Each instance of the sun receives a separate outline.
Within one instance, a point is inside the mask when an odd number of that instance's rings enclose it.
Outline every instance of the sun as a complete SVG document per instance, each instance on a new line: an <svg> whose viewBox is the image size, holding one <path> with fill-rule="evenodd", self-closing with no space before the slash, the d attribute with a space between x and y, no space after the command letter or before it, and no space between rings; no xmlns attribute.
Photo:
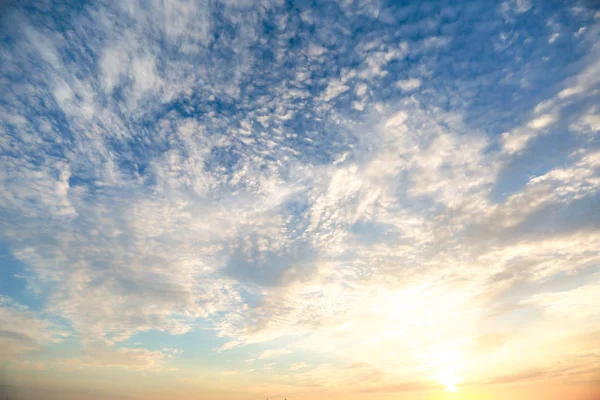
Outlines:
<svg viewBox="0 0 600 400"><path fill-rule="evenodd" d="M462 379L457 375L455 368L449 367L444 368L438 373L437 380L440 384L444 385L447 392L459 392L457 385L461 383Z"/></svg>

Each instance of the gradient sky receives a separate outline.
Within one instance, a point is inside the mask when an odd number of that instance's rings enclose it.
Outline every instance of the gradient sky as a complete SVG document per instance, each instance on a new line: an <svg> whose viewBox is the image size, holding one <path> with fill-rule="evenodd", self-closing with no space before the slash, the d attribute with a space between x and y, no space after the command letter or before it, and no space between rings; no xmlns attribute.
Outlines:
<svg viewBox="0 0 600 400"><path fill-rule="evenodd" d="M0 390L13 399L93 400L98 399L364 399L600 399L600 9L595 1L451 1L133 0L92 2L33 0L0 3Z"/></svg>

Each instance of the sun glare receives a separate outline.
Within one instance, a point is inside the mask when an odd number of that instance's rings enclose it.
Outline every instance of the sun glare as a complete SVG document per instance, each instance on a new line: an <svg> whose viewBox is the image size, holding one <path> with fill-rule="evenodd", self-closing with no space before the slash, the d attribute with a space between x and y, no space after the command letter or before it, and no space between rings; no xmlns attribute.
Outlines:
<svg viewBox="0 0 600 400"><path fill-rule="evenodd" d="M448 367L450 368L445 368L440 371L438 375L437 380L440 384L444 385L446 392L459 392L457 385L461 383L462 379L457 375L454 368Z"/></svg>

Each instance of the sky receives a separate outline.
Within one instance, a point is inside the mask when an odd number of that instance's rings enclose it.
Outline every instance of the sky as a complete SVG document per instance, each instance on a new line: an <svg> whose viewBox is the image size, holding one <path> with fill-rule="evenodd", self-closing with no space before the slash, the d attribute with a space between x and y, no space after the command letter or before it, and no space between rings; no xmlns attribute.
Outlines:
<svg viewBox="0 0 600 400"><path fill-rule="evenodd" d="M88 400L110 399L311 400L336 397L350 400L425 399L554 399L591 400L600 398L600 5L594 1L511 0L419 1L168 0L82 1L25 0L0 2L0 392L11 399Z"/></svg>

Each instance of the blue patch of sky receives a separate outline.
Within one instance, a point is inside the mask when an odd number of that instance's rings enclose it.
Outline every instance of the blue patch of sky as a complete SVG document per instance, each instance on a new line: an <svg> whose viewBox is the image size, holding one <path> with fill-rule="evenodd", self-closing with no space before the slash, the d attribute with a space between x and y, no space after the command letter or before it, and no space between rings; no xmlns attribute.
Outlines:
<svg viewBox="0 0 600 400"><path fill-rule="evenodd" d="M491 200L501 203L512 194L518 192L531 178L543 175L553 169L566 167L573 162L572 152L579 148L600 148L600 139L591 139L583 135L569 135L564 126L548 134L534 139L527 150L513 158L500 172L491 193Z"/></svg>
<svg viewBox="0 0 600 400"><path fill-rule="evenodd" d="M297 239L301 237L309 226L311 220L305 216L310 212L310 205L307 199L301 194L300 196L296 196L294 199L287 202L283 205L283 215L288 215L289 217L287 224L289 228L288 232L292 232L291 239Z"/></svg>
<svg viewBox="0 0 600 400"><path fill-rule="evenodd" d="M14 301L33 310L40 311L43 309L45 302L45 295L42 293L36 293L28 284L26 278L27 265L15 258L7 244L0 240L0 268L1 272L0 287L0 293L8 297Z"/></svg>
<svg viewBox="0 0 600 400"><path fill-rule="evenodd" d="M566 203L550 204L531 214L519 225L505 232L506 237L524 237L549 237L556 236L560 237L575 232L588 230L593 231L600 228L600 194L594 194Z"/></svg>
<svg viewBox="0 0 600 400"><path fill-rule="evenodd" d="M355 236L361 244L370 245L378 243L398 243L399 233L394 225L363 220L359 220L351 226L350 230Z"/></svg>
<svg viewBox="0 0 600 400"><path fill-rule="evenodd" d="M228 364L236 368L244 367L248 369L259 368L268 363L277 362L276 368L288 368L292 363L303 362L311 364L316 364L324 362L331 362L331 358L311 352L296 352L275 357L262 359L256 359L264 350L285 348L290 343L290 339L275 339L265 343L251 344L222 351L218 349L231 339L219 337L214 330L199 328L182 335L172 335L168 333L155 330L139 333L116 345L125 348L138 347L150 350L161 350L165 348L182 349L182 353L174 354L169 362L182 366L203 367L214 368L215 364L227 369ZM246 361L255 358L253 362Z"/></svg>
<svg viewBox="0 0 600 400"><path fill-rule="evenodd" d="M246 282L250 285L269 286L277 286L285 279L290 279L284 274L292 268L299 273L306 269L314 268L313 262L317 255L317 251L307 240L300 240L289 243L286 247L276 250L262 250L257 242L261 238L256 235L248 235L252 244L250 248L245 243L244 248L234 246L227 264L221 271L224 275L232 277L239 281Z"/></svg>
<svg viewBox="0 0 600 400"><path fill-rule="evenodd" d="M161 350L163 347L168 348L184 349L184 353L176 356L183 358L202 359L208 364L226 357L221 354L216 350L231 339L219 337L215 330L201 327L197 327L193 331L180 335L173 335L167 332L154 330L138 333L124 341L118 343L118 346L126 348L139 346L151 350Z"/></svg>

